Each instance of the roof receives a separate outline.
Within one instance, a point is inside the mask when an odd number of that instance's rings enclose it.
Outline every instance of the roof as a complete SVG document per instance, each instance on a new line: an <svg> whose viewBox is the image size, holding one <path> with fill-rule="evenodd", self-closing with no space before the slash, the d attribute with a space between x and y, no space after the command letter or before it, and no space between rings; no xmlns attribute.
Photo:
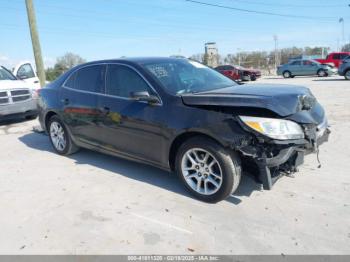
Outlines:
<svg viewBox="0 0 350 262"><path fill-rule="evenodd" d="M124 58L114 59L110 59L104 60L92 61L85 64L102 63L106 63L121 62L141 64L152 63L166 62L177 61L180 59L185 60L185 58L164 57L163 57L122 57Z"/></svg>

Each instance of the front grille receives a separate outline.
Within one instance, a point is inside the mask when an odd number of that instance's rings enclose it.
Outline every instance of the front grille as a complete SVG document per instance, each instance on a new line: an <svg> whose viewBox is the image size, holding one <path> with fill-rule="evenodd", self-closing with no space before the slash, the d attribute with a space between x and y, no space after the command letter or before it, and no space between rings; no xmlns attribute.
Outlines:
<svg viewBox="0 0 350 262"><path fill-rule="evenodd" d="M26 96L22 96L12 97L12 101L15 102L13 103L27 100L30 98L30 95L24 95Z"/></svg>
<svg viewBox="0 0 350 262"><path fill-rule="evenodd" d="M30 89L19 89L17 90L1 91L0 94L0 105L10 104L15 103L26 101L30 99L31 99Z"/></svg>
<svg viewBox="0 0 350 262"><path fill-rule="evenodd" d="M5 104L9 103L9 99L7 98L0 98L0 104Z"/></svg>
<svg viewBox="0 0 350 262"><path fill-rule="evenodd" d="M11 91L11 96L27 95L29 95L29 90L13 90L15 91Z"/></svg>

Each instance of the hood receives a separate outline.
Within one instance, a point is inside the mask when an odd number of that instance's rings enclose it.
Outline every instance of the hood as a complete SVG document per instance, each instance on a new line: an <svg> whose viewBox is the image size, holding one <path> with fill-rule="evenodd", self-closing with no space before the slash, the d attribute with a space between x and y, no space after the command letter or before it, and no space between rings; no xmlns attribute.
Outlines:
<svg viewBox="0 0 350 262"><path fill-rule="evenodd" d="M30 84L27 83L22 80L0 80L0 90L16 89L21 88L30 88Z"/></svg>
<svg viewBox="0 0 350 262"><path fill-rule="evenodd" d="M242 107L267 109L282 117L290 116L304 110L309 110L318 103L308 88L301 86L284 85L262 84L256 84L252 85L246 84L248 85L239 85L212 91L194 94L186 94L182 95L183 104L191 106L207 106Z"/></svg>

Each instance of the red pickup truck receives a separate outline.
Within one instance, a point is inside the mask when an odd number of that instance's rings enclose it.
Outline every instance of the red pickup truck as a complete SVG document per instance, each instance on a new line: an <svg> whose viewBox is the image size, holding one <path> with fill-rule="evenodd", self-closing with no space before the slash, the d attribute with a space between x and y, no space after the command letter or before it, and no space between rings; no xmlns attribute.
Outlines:
<svg viewBox="0 0 350 262"><path fill-rule="evenodd" d="M335 53L331 53L325 58L327 59L314 59L317 61L321 63L322 64L326 64L334 66L338 68L342 62L342 60L349 56L350 56L350 52L333 52Z"/></svg>

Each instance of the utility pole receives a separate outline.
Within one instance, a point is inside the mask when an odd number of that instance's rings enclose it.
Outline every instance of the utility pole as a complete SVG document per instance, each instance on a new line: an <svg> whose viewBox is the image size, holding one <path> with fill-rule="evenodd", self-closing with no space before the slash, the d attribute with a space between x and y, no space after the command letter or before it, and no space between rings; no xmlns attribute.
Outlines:
<svg viewBox="0 0 350 262"><path fill-rule="evenodd" d="M279 60L278 49L278 36L276 35L274 35L273 39L274 37L275 47L275 66L276 70L278 65L279 65L279 61L277 60Z"/></svg>
<svg viewBox="0 0 350 262"><path fill-rule="evenodd" d="M33 0L25 0L26 2L26 6L29 25L32 43L36 66L37 71L40 82L42 88L45 84L45 80L46 82L45 75L44 66L42 57L40 44L39 37L37 29L35 13L34 9Z"/></svg>
<svg viewBox="0 0 350 262"><path fill-rule="evenodd" d="M341 30L341 38L342 44L345 44L345 23L344 18L340 18L339 20L339 24L340 22L342 27Z"/></svg>
<svg viewBox="0 0 350 262"><path fill-rule="evenodd" d="M242 65L241 64L241 54L240 53L241 49L239 48L237 48L238 54L238 66Z"/></svg>

